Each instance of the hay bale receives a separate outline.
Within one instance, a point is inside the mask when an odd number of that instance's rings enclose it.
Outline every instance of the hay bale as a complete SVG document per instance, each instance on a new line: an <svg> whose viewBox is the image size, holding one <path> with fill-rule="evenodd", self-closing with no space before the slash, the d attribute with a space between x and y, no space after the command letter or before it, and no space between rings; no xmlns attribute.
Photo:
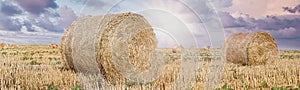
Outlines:
<svg viewBox="0 0 300 90"><path fill-rule="evenodd" d="M182 47L184 46L179 45L175 45L174 47L173 45L172 52L173 53L181 53L184 48Z"/></svg>
<svg viewBox="0 0 300 90"><path fill-rule="evenodd" d="M55 49L59 47L60 46L54 43L53 43L49 45L49 47Z"/></svg>
<svg viewBox="0 0 300 90"><path fill-rule="evenodd" d="M275 40L269 33L265 32L259 32L255 33L245 33L247 34L239 33L235 34L227 38L226 43L225 41L226 60L233 63L237 64L246 65L262 65L275 62L273 61L277 59L278 59L278 48Z"/></svg>
<svg viewBox="0 0 300 90"><path fill-rule="evenodd" d="M15 49L18 48L18 45L14 44L11 44L10 47L11 48Z"/></svg>
<svg viewBox="0 0 300 90"><path fill-rule="evenodd" d="M64 63L64 65L68 68L66 69L74 70L74 66L72 60L73 62L72 54L72 50L71 46L72 48L71 44L72 46L71 41L73 40L71 40L72 38L70 34L71 30L73 30L75 26L76 22L75 20L69 27L66 31L62 37L61 44L61 51L62 59Z"/></svg>
<svg viewBox="0 0 300 90"><path fill-rule="evenodd" d="M1 43L0 46L0 48L3 48L7 45L5 43Z"/></svg>
<svg viewBox="0 0 300 90"><path fill-rule="evenodd" d="M15 44L11 44L1 43L0 46L0 48L10 49L14 49L19 47Z"/></svg>
<svg viewBox="0 0 300 90"><path fill-rule="evenodd" d="M120 73L120 71L133 68L126 68L122 63L128 60L132 66L136 69L142 71L149 69L150 66L149 61L151 52L154 51L157 46L157 41L153 30L148 22L140 15L132 13L122 13L120 14L109 14L101 16L88 16L77 19L69 28L63 36L61 45L62 49L63 58L69 69L73 69L76 73L77 72L92 74L97 74L101 73L107 81L114 83L118 82L122 82L126 80L125 76Z"/></svg>
<svg viewBox="0 0 300 90"><path fill-rule="evenodd" d="M211 49L210 46L205 46L204 49L208 51Z"/></svg>

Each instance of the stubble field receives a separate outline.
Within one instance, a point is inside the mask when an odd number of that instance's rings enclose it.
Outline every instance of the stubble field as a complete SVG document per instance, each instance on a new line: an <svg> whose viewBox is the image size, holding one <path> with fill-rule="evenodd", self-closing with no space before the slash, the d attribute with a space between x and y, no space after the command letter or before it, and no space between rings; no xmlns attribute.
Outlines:
<svg viewBox="0 0 300 90"><path fill-rule="evenodd" d="M60 48L53 48L48 45L21 45L17 47L7 48L0 48L0 90L44 90L46 89L51 90L55 90L68 89L76 90L89 87L84 84L84 78L70 70L67 70L61 57L61 53ZM221 89L228 90L230 89L241 90L246 90L261 89L266 90L275 89L282 90L279 88L291 89L295 89L300 88L300 51L294 50L280 50L280 59L275 61L273 65L246 66L242 66L234 64L227 62L224 65L223 72L221 72L221 79L220 84L216 85ZM211 61L210 55L206 49L198 49L200 53L200 61L201 67L198 71L197 83L196 83L194 88L189 89L194 89L196 88L201 89L204 87L205 81L209 77L208 74ZM166 53L167 57L168 65L176 65L180 60L180 54L174 53L169 49L161 49ZM124 89L154 89L150 87L143 88L142 85L132 82L124 82L123 85L116 85L112 87ZM163 89L169 89L174 88L171 83L169 87L164 85L158 88ZM167 70L175 71L172 67ZM152 86L152 83L148 83L147 86ZM159 83L165 83L164 81Z"/></svg>

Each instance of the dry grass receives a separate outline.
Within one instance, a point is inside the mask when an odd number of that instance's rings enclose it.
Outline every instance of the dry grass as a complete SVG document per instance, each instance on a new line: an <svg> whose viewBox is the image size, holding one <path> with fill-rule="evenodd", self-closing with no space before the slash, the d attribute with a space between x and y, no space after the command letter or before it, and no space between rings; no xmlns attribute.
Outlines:
<svg viewBox="0 0 300 90"><path fill-rule="evenodd" d="M60 52L59 49L53 49L49 47L48 46L48 45L41 46L33 45L30 45L26 46L19 46L19 48L11 49L4 49L0 50L2 58L0 58L0 89L3 90L31 90L35 89L42 90L48 89L50 87L56 87L59 89L68 89L73 86L79 85L79 84L76 78L76 75L71 71L64 70L64 67L61 62Z"/></svg>
<svg viewBox="0 0 300 90"><path fill-rule="evenodd" d="M168 84L174 85L174 81L176 81L178 77L174 76L170 78L177 71L175 67L180 67L179 62L180 54L176 53L172 53L172 49L160 49L165 52L167 57L164 59L169 63L167 64L168 70L164 71L165 75L163 79L167 80L162 80L158 83L149 82L143 85L133 82L128 81L120 84L117 83L113 86L108 85L104 79L98 76L86 76L78 75L71 71L65 69L66 67L62 62L61 56L59 48L51 48L47 45L27 45L25 46L19 46L18 48L0 49L0 89L3 90L17 90L21 89L30 90L36 89L43 90L51 88L57 88L58 90L75 88L77 86L80 88L85 88L89 90L97 88L107 89L105 90L113 89L122 90L126 89L135 90L139 89L145 90L158 89L162 89L181 88L178 87L167 85ZM236 90L241 90L245 89L254 90L260 90L258 89L269 90L273 87L278 86L292 87L296 88L298 83L300 83L300 51L294 50L281 50L280 55L281 59L276 61L271 65L247 66L243 66L230 63L226 63L224 69L222 73L222 77L221 82L217 85L220 87L226 83L230 87ZM201 58L199 73L197 80L196 87L202 89L208 76L208 73L210 65L210 54L204 49L199 49L200 56L206 58ZM188 80L184 82L179 82L183 84L189 82ZM187 71L184 73L192 73Z"/></svg>

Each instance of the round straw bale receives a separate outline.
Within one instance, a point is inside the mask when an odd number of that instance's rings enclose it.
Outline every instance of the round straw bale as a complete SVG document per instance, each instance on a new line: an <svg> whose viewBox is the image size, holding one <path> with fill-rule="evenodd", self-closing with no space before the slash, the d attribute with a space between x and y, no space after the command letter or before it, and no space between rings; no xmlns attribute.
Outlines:
<svg viewBox="0 0 300 90"><path fill-rule="evenodd" d="M136 69L142 71L149 69L150 66L149 61L151 52L154 51L157 46L157 42L155 34L149 23L140 15L132 13L123 13L119 14L109 14L101 16L90 16L82 17L76 20L69 28L63 36L61 45L64 61L68 64L68 68L72 69L76 72L86 73L93 74L103 74L104 78L110 82L114 83L127 80L126 78L121 72L122 70L131 69L127 67L126 62L124 66L123 64L126 60Z"/></svg>
<svg viewBox="0 0 300 90"><path fill-rule="evenodd" d="M239 33L235 34L227 38L226 43L225 41L226 57L227 61L237 64L246 65L262 65L275 62L273 61L277 59L278 59L278 48L275 40L269 33L265 32L259 32L255 33L245 33L247 34Z"/></svg>
<svg viewBox="0 0 300 90"><path fill-rule="evenodd" d="M74 66L72 62L73 61L72 56L71 52L72 54L71 38L70 34L71 30L73 30L75 26L76 22L75 20L69 27L66 31L62 37L61 44L61 49L62 59L64 63L68 70L69 69L74 70Z"/></svg>
<svg viewBox="0 0 300 90"><path fill-rule="evenodd" d="M179 45L175 45L174 47L173 45L172 52L173 53L181 53L183 48L183 46Z"/></svg>
<svg viewBox="0 0 300 90"><path fill-rule="evenodd" d="M5 43L1 43L0 46L0 48L3 48L7 45Z"/></svg>
<svg viewBox="0 0 300 90"><path fill-rule="evenodd" d="M11 44L10 47L10 48L14 48L14 49L19 47L15 44Z"/></svg>
<svg viewBox="0 0 300 90"><path fill-rule="evenodd" d="M49 45L49 48L51 48L55 49L59 47L60 46L54 43L53 43Z"/></svg>

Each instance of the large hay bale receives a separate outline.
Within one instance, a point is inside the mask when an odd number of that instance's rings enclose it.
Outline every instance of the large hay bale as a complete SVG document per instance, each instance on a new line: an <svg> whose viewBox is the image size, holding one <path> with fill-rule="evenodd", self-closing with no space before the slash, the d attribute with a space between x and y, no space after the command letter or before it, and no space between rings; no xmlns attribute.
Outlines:
<svg viewBox="0 0 300 90"><path fill-rule="evenodd" d="M75 26L76 22L75 20L69 27L62 37L61 45L61 49L62 59L65 65L68 69L74 70L74 66L72 60L73 62L72 53L72 45L71 47L72 43L71 45L72 40L71 40L72 38L70 34L71 30L73 30Z"/></svg>
<svg viewBox="0 0 300 90"><path fill-rule="evenodd" d="M278 59L278 48L275 40L269 33L265 32L259 32L255 33L245 33L247 34L239 33L235 34L227 38L225 45L226 57L227 61L237 64L248 65L262 65L275 62L273 61L277 59Z"/></svg>
<svg viewBox="0 0 300 90"><path fill-rule="evenodd" d="M127 80L120 71L133 68L126 67L126 65L122 65L126 60L130 62L135 69L142 71L149 69L150 66L149 61L150 57L150 53L154 51L157 46L157 41L153 30L148 22L140 15L132 13L122 13L120 14L109 14L101 16L88 16L77 19L69 28L63 36L61 45L62 49L62 54L63 58L69 69L73 69L76 73L77 72L92 74L97 74L101 73L105 79L112 83L114 83Z"/></svg>

